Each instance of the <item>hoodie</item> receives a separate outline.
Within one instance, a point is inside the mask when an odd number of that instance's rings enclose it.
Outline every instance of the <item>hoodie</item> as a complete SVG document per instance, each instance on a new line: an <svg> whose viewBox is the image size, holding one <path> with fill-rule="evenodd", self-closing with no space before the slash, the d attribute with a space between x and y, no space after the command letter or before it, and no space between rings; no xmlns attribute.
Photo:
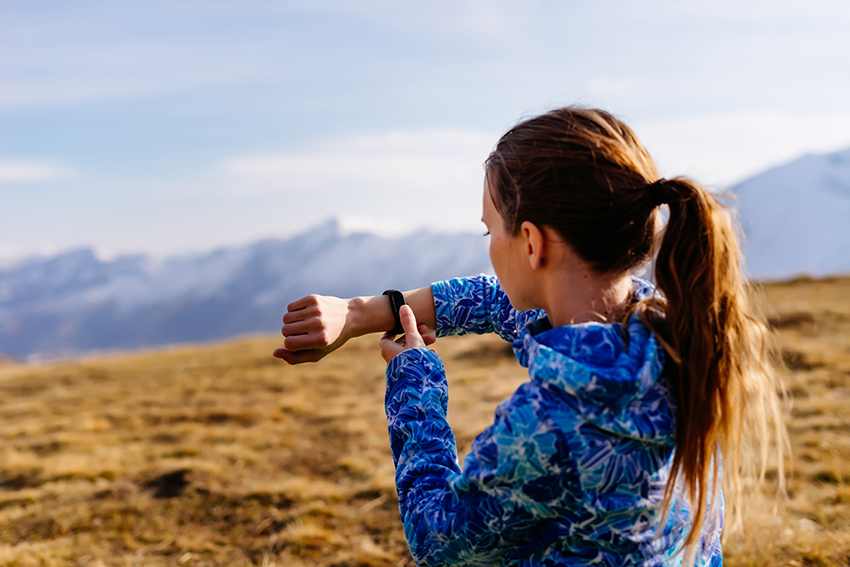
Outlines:
<svg viewBox="0 0 850 567"><path fill-rule="evenodd" d="M675 415L663 372L665 351L645 325L635 316L626 325L591 323L551 328L543 311L516 312L494 277L480 276L433 283L438 336L493 332L512 342L518 361L529 370L529 380L496 409L494 423L475 439L461 469L458 463L455 439L447 421L448 387L441 359L428 349L410 349L393 358L387 368L386 412L402 521L412 556L418 565L506 565L529 566L582 565L680 565L683 561L682 545L691 527L691 511L679 482L664 515L662 502L674 449ZM706 518L694 565L721 565L722 496ZM645 280L632 280L637 298L649 297L655 291Z"/></svg>

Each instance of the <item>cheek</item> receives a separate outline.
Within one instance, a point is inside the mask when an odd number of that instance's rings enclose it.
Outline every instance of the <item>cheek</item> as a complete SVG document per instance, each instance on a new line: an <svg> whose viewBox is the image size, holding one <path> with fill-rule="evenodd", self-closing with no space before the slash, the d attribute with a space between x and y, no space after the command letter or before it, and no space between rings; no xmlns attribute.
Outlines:
<svg viewBox="0 0 850 567"><path fill-rule="evenodd" d="M511 279L512 265L512 260L509 256L508 250L505 242L499 238L490 237L489 253L492 267L496 275L503 284L503 290L506 280Z"/></svg>
<svg viewBox="0 0 850 567"><path fill-rule="evenodd" d="M497 240L491 235L489 238L489 247L488 245L490 259L492 264L495 269L499 261L499 244Z"/></svg>

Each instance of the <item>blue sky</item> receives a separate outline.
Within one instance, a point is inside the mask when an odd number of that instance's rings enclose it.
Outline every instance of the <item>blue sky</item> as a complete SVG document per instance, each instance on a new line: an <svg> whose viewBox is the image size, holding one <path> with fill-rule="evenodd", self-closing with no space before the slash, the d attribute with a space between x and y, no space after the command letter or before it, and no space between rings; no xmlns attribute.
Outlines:
<svg viewBox="0 0 850 567"><path fill-rule="evenodd" d="M521 118L566 104L579 103L610 109L634 127L666 175L688 174L713 187L723 187L802 154L850 147L850 8L847 0L767 1L427 1L194 1L100 2L0 0L0 260L91 245L107 254L143 252L161 256L290 235L335 216L347 227L397 233L426 227L441 230L479 230L482 163L501 133Z"/></svg>

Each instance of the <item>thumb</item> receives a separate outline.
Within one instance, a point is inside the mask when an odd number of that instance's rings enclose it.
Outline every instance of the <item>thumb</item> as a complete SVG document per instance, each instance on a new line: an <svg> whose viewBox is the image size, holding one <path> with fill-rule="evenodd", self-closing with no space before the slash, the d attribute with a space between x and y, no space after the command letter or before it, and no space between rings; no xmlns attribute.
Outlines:
<svg viewBox="0 0 850 567"><path fill-rule="evenodd" d="M408 305L404 305L399 310L399 316L405 336L405 341L407 348L417 348L424 347L425 343L417 328L417 324L415 316L412 309Z"/></svg>

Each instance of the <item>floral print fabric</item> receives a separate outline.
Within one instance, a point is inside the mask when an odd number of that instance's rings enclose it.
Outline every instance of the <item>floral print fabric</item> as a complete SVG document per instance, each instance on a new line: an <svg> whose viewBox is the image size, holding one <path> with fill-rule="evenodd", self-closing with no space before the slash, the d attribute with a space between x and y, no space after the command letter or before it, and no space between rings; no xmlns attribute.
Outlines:
<svg viewBox="0 0 850 567"><path fill-rule="evenodd" d="M495 332L512 343L519 362L529 369L530 379L496 409L494 422L474 442L461 470L454 438L446 419L449 389L440 357L426 349L411 349L395 357L387 367L386 409L401 515L410 549L417 565L511 565L532 566L579 565L681 565L681 547L690 526L690 509L678 488L662 525L661 503L673 451L674 415L663 376L664 352L654 337L636 317L625 326L629 342L624 341L622 325L589 323L552 329L541 311L515 312L494 277L481 276L433 283L438 335ZM720 535L722 524L722 498L706 521L695 559L695 565L721 565ZM648 283L634 279L637 297L645 297L654 292Z"/></svg>

